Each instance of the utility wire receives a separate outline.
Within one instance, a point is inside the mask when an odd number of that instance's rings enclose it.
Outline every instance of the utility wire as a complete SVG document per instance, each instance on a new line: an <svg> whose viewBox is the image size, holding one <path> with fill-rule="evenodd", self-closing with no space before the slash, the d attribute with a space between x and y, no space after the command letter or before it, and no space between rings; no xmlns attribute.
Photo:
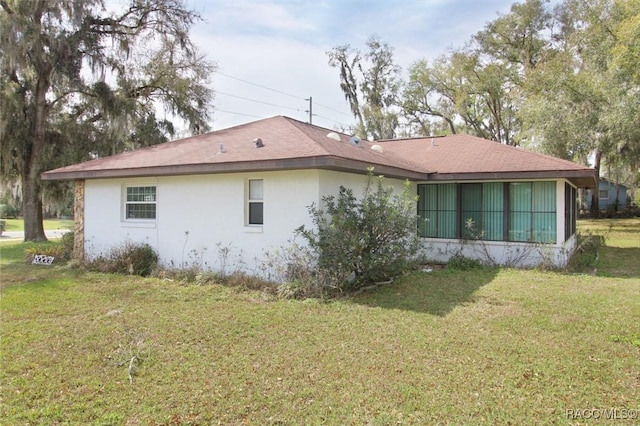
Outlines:
<svg viewBox="0 0 640 426"><path fill-rule="evenodd" d="M237 77L225 73L221 71L217 71L217 74L245 83L294 98L298 100L309 101L309 98L305 98L259 84ZM223 95L232 97L243 100L262 104L295 111L298 112L302 112L302 109L279 105L240 96L218 91L216 93ZM352 115L325 105L315 102L313 104L345 116L351 117ZM313 113L313 115L343 126L346 126L344 124L337 120ZM257 118L263 118L253 115L217 109L217 111Z"/></svg>
<svg viewBox="0 0 640 426"><path fill-rule="evenodd" d="M301 109L275 104L248 98L235 95L219 91L216 91L216 94L219 94L239 99L251 102L258 103L271 106L293 110L301 113Z"/></svg>
<svg viewBox="0 0 640 426"><path fill-rule="evenodd" d="M222 112L231 114L244 116L248 117L261 119L265 117L253 115L244 113L242 113L231 111L220 109L215 109L215 112Z"/></svg>
<svg viewBox="0 0 640 426"><path fill-rule="evenodd" d="M325 105L321 104L317 102L314 102L315 105L322 107L337 113L347 116L351 117L353 115L335 109Z"/></svg>
<svg viewBox="0 0 640 426"><path fill-rule="evenodd" d="M271 88L255 83L236 77L226 74L220 71L217 71L217 73L229 78L249 84L258 87L275 92L295 98L301 100L308 100L308 98L306 98L295 95Z"/></svg>

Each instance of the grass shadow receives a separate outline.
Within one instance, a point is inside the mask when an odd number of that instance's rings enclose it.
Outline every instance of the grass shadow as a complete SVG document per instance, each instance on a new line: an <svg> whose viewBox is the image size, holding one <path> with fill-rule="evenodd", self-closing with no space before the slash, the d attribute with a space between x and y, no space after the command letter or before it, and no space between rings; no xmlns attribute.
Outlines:
<svg viewBox="0 0 640 426"><path fill-rule="evenodd" d="M443 270L431 272L415 272L400 278L390 285L353 297L352 302L372 307L406 310L441 316L445 316L458 306L473 302L477 299L474 295L476 291L493 280L499 270L495 268L478 268L465 271L454 271Z"/></svg>
<svg viewBox="0 0 640 426"><path fill-rule="evenodd" d="M612 247L604 245L600 249L600 258L598 264L598 275L602 276L620 278L640 278L640 247Z"/></svg>

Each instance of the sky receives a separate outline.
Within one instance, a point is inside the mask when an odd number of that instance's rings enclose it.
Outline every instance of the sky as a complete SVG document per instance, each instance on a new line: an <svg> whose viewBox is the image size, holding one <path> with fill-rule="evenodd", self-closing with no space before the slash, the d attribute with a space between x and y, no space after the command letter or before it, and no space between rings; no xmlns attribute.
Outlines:
<svg viewBox="0 0 640 426"><path fill-rule="evenodd" d="M308 98L312 98L312 123L332 130L354 123L340 88L338 69L329 67L327 53L334 47L348 44L363 51L368 37L375 35L394 48L394 60L406 73L412 64L422 59L432 60L454 48L461 47L489 22L509 12L513 0L273 0L186 0L187 7L199 13L203 20L192 27L191 38L205 56L217 64L218 70L211 78L211 87L216 91L212 128L217 130L277 115L284 115L306 122L310 121Z"/></svg>

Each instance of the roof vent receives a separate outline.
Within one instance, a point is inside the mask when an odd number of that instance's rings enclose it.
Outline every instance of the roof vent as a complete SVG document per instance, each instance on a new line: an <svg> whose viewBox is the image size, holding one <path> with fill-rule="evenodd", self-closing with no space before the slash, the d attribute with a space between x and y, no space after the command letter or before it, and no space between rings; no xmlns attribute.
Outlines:
<svg viewBox="0 0 640 426"><path fill-rule="evenodd" d="M219 143L219 154L225 153L224 152L224 147L223 143Z"/></svg>
<svg viewBox="0 0 640 426"><path fill-rule="evenodd" d="M383 153L383 147L380 145L376 144L376 145L371 146L371 150L373 150L380 153Z"/></svg>
<svg viewBox="0 0 640 426"><path fill-rule="evenodd" d="M261 138L257 138L253 140L253 142L256 148L260 148L264 146L264 144Z"/></svg>
<svg viewBox="0 0 640 426"><path fill-rule="evenodd" d="M331 132L326 135L329 138L339 142L341 141L340 136L335 132Z"/></svg>
<svg viewBox="0 0 640 426"><path fill-rule="evenodd" d="M361 141L361 139L356 136L352 136L349 141L351 145L359 145L359 144Z"/></svg>

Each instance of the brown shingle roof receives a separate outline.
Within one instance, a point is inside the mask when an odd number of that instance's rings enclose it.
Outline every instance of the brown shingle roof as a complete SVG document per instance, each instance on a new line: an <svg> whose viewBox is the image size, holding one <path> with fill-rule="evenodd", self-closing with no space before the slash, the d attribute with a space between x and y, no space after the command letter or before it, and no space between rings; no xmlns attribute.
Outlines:
<svg viewBox="0 0 640 426"><path fill-rule="evenodd" d="M350 144L350 135L338 134L340 141L326 137L331 130L303 123L287 117L279 116L222 130L156 145L108 157L93 160L42 173L43 179L74 179L212 173L248 171L255 170L280 170L306 168L322 168L365 173L368 166L374 166L377 172L396 177L420 178L421 174L415 170L415 165L392 154L386 155L369 149L372 143L362 140L358 145ZM256 148L253 142L258 137L265 145L261 148ZM222 144L223 152L219 152Z"/></svg>
<svg viewBox="0 0 640 426"><path fill-rule="evenodd" d="M595 175L592 169L567 161L467 135L454 135L443 137L388 140L376 142L361 141L356 145L350 143L350 136L338 133L340 142L327 137L331 130L315 126L282 116L278 116L226 129L69 166L43 173L42 178L46 180L171 175L316 168L365 173L368 166L374 166L377 173L392 177L427 180L505 179L567 177L580 186L595 186ZM376 143L384 148L383 153L369 149ZM257 149L253 142L258 137L265 145Z"/></svg>
<svg viewBox="0 0 640 426"><path fill-rule="evenodd" d="M501 179L563 177L569 178L581 186L592 186L595 182L595 170L573 162L511 146L464 134L457 134L441 137L429 137L378 141L385 151L404 158L409 158L423 170L430 173L429 180L466 180Z"/></svg>

